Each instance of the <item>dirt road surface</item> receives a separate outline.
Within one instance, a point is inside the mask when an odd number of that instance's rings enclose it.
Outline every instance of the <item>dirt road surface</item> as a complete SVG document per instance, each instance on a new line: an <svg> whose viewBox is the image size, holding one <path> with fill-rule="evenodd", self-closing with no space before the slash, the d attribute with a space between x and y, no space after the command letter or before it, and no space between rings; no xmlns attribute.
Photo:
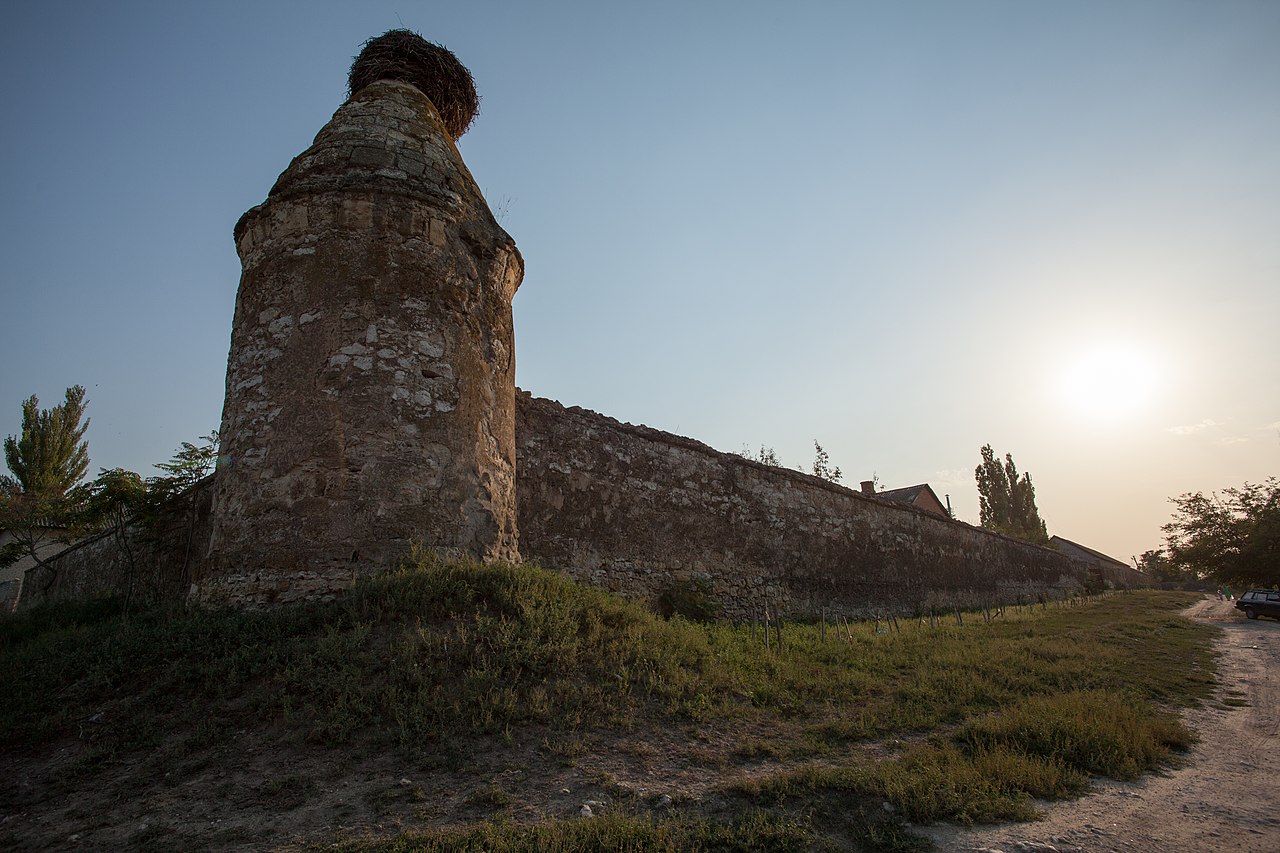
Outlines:
<svg viewBox="0 0 1280 853"><path fill-rule="evenodd" d="M1280 852L1280 621L1269 619L1248 620L1228 602L1209 597L1183 612L1187 617L1219 626L1223 633L1217 642L1219 682L1213 698L1183 718L1201 739L1180 768L1133 783L1102 782L1095 793L1075 802L1052 805L1041 822L966 830L954 827L921 828L944 851L1105 853L1208 853L1212 851Z"/></svg>

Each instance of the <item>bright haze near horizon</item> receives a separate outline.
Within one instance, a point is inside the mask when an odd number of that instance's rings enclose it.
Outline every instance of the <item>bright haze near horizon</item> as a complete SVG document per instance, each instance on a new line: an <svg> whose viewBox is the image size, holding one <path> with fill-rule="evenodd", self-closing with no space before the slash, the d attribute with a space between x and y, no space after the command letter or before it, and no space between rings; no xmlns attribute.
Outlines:
<svg viewBox="0 0 1280 853"><path fill-rule="evenodd" d="M348 63L366 38L403 25L451 48L476 76L482 112L458 147L481 188L526 258L526 278L515 300L518 384L533 393L698 439L724 451L772 447L785 465L810 467L817 439L853 487L874 475L885 488L928 482L967 521L979 520L973 471L987 442L1032 475L1048 530L1122 559L1160 545L1172 495L1260 481L1280 468L1280 2L1175 2L487 3L44 3L7 3L0 52L4 121L0 231L3 333L0 338L0 435L19 431L21 401L33 393L48 407L76 382L89 389L91 474L115 466L141 471L218 425L239 264L230 232L344 100Z"/></svg>

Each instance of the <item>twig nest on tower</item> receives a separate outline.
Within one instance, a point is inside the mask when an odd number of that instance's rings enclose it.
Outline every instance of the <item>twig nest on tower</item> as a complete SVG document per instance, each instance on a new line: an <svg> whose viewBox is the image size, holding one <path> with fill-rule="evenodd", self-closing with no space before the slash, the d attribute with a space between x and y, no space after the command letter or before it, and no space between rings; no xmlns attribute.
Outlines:
<svg viewBox="0 0 1280 853"><path fill-rule="evenodd" d="M440 115L451 138L455 141L469 128L478 110L478 98L472 75L449 49L426 40L408 29L394 29L366 41L351 67L349 74L349 92L353 95L361 89L379 80L396 80L413 85L429 98Z"/></svg>

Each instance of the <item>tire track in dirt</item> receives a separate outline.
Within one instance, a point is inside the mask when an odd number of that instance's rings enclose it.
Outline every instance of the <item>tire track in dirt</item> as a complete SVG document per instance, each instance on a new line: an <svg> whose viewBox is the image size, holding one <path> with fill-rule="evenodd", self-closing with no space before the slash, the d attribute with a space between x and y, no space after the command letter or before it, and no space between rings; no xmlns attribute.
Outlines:
<svg viewBox="0 0 1280 853"><path fill-rule="evenodd" d="M1229 603L1207 598L1182 613L1189 618L1219 626L1223 633L1217 641L1218 685L1212 698L1184 715L1184 722L1201 737L1182 767L1132 783L1102 782L1084 799L1050 806L1041 822L966 829L951 826L918 828L944 851L1059 851L1063 853L1116 853L1280 851L1280 673L1280 620L1248 620Z"/></svg>

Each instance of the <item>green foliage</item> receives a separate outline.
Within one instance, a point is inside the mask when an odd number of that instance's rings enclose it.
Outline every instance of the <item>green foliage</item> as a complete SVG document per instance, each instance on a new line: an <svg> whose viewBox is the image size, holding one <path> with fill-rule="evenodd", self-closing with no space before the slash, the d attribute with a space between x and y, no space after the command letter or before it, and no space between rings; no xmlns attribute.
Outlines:
<svg viewBox="0 0 1280 853"><path fill-rule="evenodd" d="M829 459L829 455L815 439L814 443L815 451L815 459L812 468L813 475L831 482L837 482L842 479L842 473L839 467L831 467Z"/></svg>
<svg viewBox="0 0 1280 853"><path fill-rule="evenodd" d="M943 742L918 745L907 750L899 759L848 767L813 767L772 777L759 786L757 795L766 803L833 792L843 795L844 801L877 800L889 802L896 813L909 822L922 823L949 820L964 824L1033 819L1036 815L1030 797L1061 798L1081 793L1085 786L1084 776L1059 765L1005 751L968 754L951 744Z"/></svg>
<svg viewBox="0 0 1280 853"><path fill-rule="evenodd" d="M400 744L451 744L453 735L501 732L510 725L534 722L573 728L585 721L618 722L652 714L687 720L706 710L704 692L724 687L703 633L685 621L664 622L634 605L536 568L425 561L401 572L364 581L343 601L300 605L263 613L199 611L184 615L140 612L125 620L119 610L56 609L52 619L39 610L0 623L0 679L15 688L0 696L0 743L51 738L87 707L106 700L118 685L132 685L130 697L160 729L193 712L203 714L221 697L251 692L251 706L268 720L282 713L308 741L344 744L356 730L371 729ZM103 729L122 738L121 745L138 745L131 732Z"/></svg>
<svg viewBox="0 0 1280 853"><path fill-rule="evenodd" d="M1172 750L1186 750L1194 738L1173 716L1116 691L1073 691L1026 699L962 725L950 739L937 738L906 750L899 759L848 767L816 767L775 775L750 792L767 802L832 790L858 798L884 799L908 821L919 823L947 820L968 824L1035 818L1032 799L1061 799L1082 794L1092 773L1127 780L1166 761Z"/></svg>
<svg viewBox="0 0 1280 853"><path fill-rule="evenodd" d="M764 654L745 626L664 621L629 603L538 568L428 562L361 582L344 601L283 607L265 613L198 611L181 616L142 612L127 620L103 605L41 609L0 622L0 680L16 688L0 695L0 742L45 737L89 705L109 700L115 685L137 684L139 699L176 712L200 708L256 686L264 714L285 713L312 741L341 743L360 727L371 727L402 743L441 742L468 732L499 732L524 722L549 723L571 729L585 720L685 719L783 716L795 722L772 738L772 748L792 754L837 750L851 741L933 729L1031 697L1069 690L1130 690L1149 699L1179 703L1204 694L1212 680L1204 630L1166 614L1185 599L1169 593L1133 593L1070 609L1023 608L996 622L934 627L905 620L902 633L880 636L861 626L852 639L820 638L817 625L787 625L782 653Z"/></svg>
<svg viewBox="0 0 1280 853"><path fill-rule="evenodd" d="M1082 587L1082 591L1087 595L1098 595L1108 589L1108 585L1104 575L1100 567L1093 565L1088 565Z"/></svg>
<svg viewBox="0 0 1280 853"><path fill-rule="evenodd" d="M84 388L77 385L66 390L64 403L42 411L35 395L24 401L20 436L8 436L4 443L6 462L23 493L43 498L62 496L83 477L88 465L87 443L82 440L90 420L84 418L86 402Z"/></svg>
<svg viewBox="0 0 1280 853"><path fill-rule="evenodd" d="M1118 692L1086 690L1045 697L1034 697L1000 713L971 722L957 731L956 740L971 754L1007 749L1048 760L1055 760L1083 772L1124 780L1132 779L1168 758L1171 750L1185 750L1193 744L1192 734L1167 712L1155 711L1136 699Z"/></svg>
<svg viewBox="0 0 1280 853"><path fill-rule="evenodd" d="M1265 482L1224 489L1221 498L1216 492L1206 496L1201 492L1184 494L1172 500L1176 508L1173 520L1162 527L1168 539L1169 559L1174 567L1195 576L1232 584L1262 586L1280 586L1280 479L1271 476Z"/></svg>
<svg viewBox="0 0 1280 853"><path fill-rule="evenodd" d="M46 565L42 555L52 544L72 541L78 534L78 528L83 519L84 502L82 490L74 489L67 495L28 493L17 491L0 492L0 528L9 532L14 539L0 550L0 568L29 557L38 565Z"/></svg>
<svg viewBox="0 0 1280 853"><path fill-rule="evenodd" d="M737 454L743 458L774 467L781 467L782 464L776 454L773 448L761 445L758 452L752 452L745 444L741 451Z"/></svg>
<svg viewBox="0 0 1280 853"><path fill-rule="evenodd" d="M740 739L726 753L784 760L819 757L826 770L781 771L752 791L774 814L730 817L727 823L680 816L667 821L609 813L595 820L527 827L487 826L347 844L350 850L449 849L803 849L836 828L872 851L919 849L900 820L984 820L1027 817L1031 798L1067 796L1080 791L1085 772L1126 773L1149 766L1189 738L1164 709L1206 696L1212 687L1211 630L1174 615L1192 599L1184 593L1120 593L1077 606L1008 608L1000 619L939 626L903 617L900 632L879 634L863 623L847 634L795 622L784 627L782 650L764 651L747 626L665 621L628 602L539 568L424 560L401 571L361 581L343 601L298 604L267 611L122 612L120 601L42 608L0 622L0 745L39 749L76 735L86 739L85 779L145 753L159 761L222 754L245 729L276 731L299 744L399 750L461 763L479 745L547 740L591 744L599 732L660 730L673 748L702 730ZM855 742L934 732L935 736L876 763L853 758ZM313 795L305 786L265 783L260 796L287 804ZM804 793L803 812L822 824L818 832L793 820L795 793ZM482 790L476 797L496 807L501 797ZM752 732L768 732L768 742L751 741ZM517 804L521 791L503 786ZM102 714L89 730L82 721Z"/></svg>
<svg viewBox="0 0 1280 853"><path fill-rule="evenodd" d="M1183 567L1175 565L1169 558L1168 554L1162 548L1147 551L1133 560L1137 569L1145 573L1150 580L1157 583L1177 583L1195 580L1194 575Z"/></svg>
<svg viewBox="0 0 1280 853"><path fill-rule="evenodd" d="M122 530L132 513L142 506L147 497L147 485L137 473L119 468L101 470L98 476L88 488L86 510L91 517L105 519L115 529Z"/></svg>
<svg viewBox="0 0 1280 853"><path fill-rule="evenodd" d="M171 494L183 491L210 474L214 469L218 453L219 435L218 430L213 430L208 435L198 438L199 444L184 441L168 462L158 463L153 466L165 472L167 476L152 478L149 482L149 488L154 492Z"/></svg>
<svg viewBox="0 0 1280 853"><path fill-rule="evenodd" d="M156 530L174 519L186 518L188 522L194 522L194 504L189 498L190 488L214 471L217 456L219 436L216 430L198 440L199 444L184 441L168 462L156 463L155 467L166 474L146 479L144 494L134 507L135 517L146 527Z"/></svg>
<svg viewBox="0 0 1280 853"><path fill-rule="evenodd" d="M1035 502L1035 491L1029 474L1019 475L1011 454L1006 455L1003 463L996 458L991 445L981 447L982 462L975 470L980 499L980 523L983 528L1038 544L1047 544L1049 540L1045 523L1040 517Z"/></svg>
<svg viewBox="0 0 1280 853"><path fill-rule="evenodd" d="M407 834L391 839L373 838L343 842L330 849L344 853L452 853L456 851L485 851L489 853L540 853L547 850L562 853L630 853L637 850L658 853L755 853L780 853L813 849L809 828L801 821L776 817L760 812L751 812L742 817L726 822L678 818L666 820L622 815L604 815L588 821L548 821L532 826L493 823L461 828Z"/></svg>
<svg viewBox="0 0 1280 853"><path fill-rule="evenodd" d="M83 533L87 491L76 486L88 466L87 443L82 440L89 422L84 416L86 402L84 388L78 385L67 389L63 403L43 411L34 395L23 402L21 435L7 437L4 442L5 460L13 476L0 477L0 528L11 532L14 540L0 551L0 566L7 566L29 556L38 565L46 565L41 555L52 543L70 541Z"/></svg>
<svg viewBox="0 0 1280 853"><path fill-rule="evenodd" d="M677 616L696 622L710 622L718 618L721 609L719 603L714 599L712 584L708 580L701 578L692 578L675 582L660 594L657 603L658 612L666 618Z"/></svg>

